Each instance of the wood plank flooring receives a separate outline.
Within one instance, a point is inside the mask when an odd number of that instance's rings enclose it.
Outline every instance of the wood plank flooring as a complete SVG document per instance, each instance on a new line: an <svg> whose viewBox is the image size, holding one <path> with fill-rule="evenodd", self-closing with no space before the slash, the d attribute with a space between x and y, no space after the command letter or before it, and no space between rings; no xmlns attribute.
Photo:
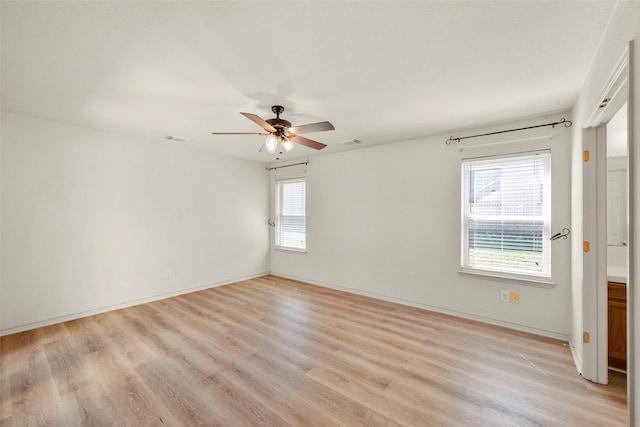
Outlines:
<svg viewBox="0 0 640 427"><path fill-rule="evenodd" d="M276 277L267 276L8 336L0 338L0 426L94 426L256 426L396 426L626 426L626 383L624 375L612 373L610 386L595 385L577 375L567 343Z"/></svg>

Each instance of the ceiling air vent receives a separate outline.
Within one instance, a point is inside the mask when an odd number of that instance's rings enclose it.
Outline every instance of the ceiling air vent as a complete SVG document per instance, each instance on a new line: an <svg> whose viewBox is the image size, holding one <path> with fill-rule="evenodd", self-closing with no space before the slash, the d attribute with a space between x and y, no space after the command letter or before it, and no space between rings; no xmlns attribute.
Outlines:
<svg viewBox="0 0 640 427"><path fill-rule="evenodd" d="M164 138L166 139L173 142L188 142L192 140L192 139L175 136L171 135L168 135Z"/></svg>
<svg viewBox="0 0 640 427"><path fill-rule="evenodd" d="M361 142L360 140L356 139L353 139L349 140L340 142L341 145L353 145L360 144Z"/></svg>

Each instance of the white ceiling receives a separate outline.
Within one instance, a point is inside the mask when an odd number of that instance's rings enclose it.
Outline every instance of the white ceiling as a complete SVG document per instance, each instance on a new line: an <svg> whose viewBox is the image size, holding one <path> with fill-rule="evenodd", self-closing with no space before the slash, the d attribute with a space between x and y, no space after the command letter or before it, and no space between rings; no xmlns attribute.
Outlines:
<svg viewBox="0 0 640 427"><path fill-rule="evenodd" d="M275 156L259 152L264 136L213 136L212 131L260 132L260 128L238 112L250 112L265 118L273 117L269 107L277 103L287 108L282 117L297 125L327 120L334 124L336 131L304 135L329 145L320 154L399 141L499 121L570 109L578 94L596 50L616 5L614 1L352 1L98 2L1 2L1 104L3 110L165 142L164 136L171 135L192 139L187 145L245 159L271 163ZM310 157L317 151L300 146L282 157L282 161ZM352 139L362 140L360 146L339 144Z"/></svg>

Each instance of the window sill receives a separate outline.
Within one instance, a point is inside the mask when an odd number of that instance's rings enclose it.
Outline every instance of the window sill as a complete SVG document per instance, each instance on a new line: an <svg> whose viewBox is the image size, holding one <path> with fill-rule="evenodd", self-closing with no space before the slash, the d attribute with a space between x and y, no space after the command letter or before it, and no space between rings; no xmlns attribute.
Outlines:
<svg viewBox="0 0 640 427"><path fill-rule="evenodd" d="M477 270L465 268L461 268L458 273L476 275L501 279L520 281L532 286L551 288L555 287L556 283L548 279L540 277L513 274L489 271L481 270Z"/></svg>
<svg viewBox="0 0 640 427"><path fill-rule="evenodd" d="M299 248L280 246L274 246L274 249L279 250L292 252L303 253L307 253L307 252L306 248L302 249L303 248Z"/></svg>

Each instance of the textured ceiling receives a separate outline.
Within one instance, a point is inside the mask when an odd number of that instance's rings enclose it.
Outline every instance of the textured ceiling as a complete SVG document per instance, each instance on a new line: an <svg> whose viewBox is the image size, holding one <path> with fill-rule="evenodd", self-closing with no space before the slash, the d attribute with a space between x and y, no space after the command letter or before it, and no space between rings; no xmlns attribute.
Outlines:
<svg viewBox="0 0 640 427"><path fill-rule="evenodd" d="M416 1L182 2L1 2L1 104L3 110L161 141L167 134L192 139L187 145L245 159L271 163L275 156L258 152L264 136L213 136L212 131L257 132L261 129L238 113L247 112L271 119L270 105L279 104L287 108L282 117L297 125L327 120L335 125L335 131L304 135L329 145L319 153L301 145L282 157L282 161L415 138L482 124L570 109L578 94L596 50L617 3L610 1L445 1ZM360 145L340 144L353 138L363 141Z"/></svg>

